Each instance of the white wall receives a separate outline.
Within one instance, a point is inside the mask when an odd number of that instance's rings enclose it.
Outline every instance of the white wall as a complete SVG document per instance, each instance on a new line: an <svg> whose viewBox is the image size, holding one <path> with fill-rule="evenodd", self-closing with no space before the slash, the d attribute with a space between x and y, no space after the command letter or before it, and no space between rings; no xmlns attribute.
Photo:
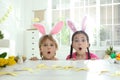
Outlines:
<svg viewBox="0 0 120 80"><path fill-rule="evenodd" d="M34 16L34 12L32 11L37 10L41 10L39 9L43 10L46 9L47 5L45 4L47 4L47 0L24 0L24 6L25 4L24 11L24 16L25 14L24 20L25 18L25 23L24 23L25 25L25 29L28 29L32 27L32 20ZM42 4L42 5L41 6L41 4Z"/></svg>
<svg viewBox="0 0 120 80"><path fill-rule="evenodd" d="M24 8L24 3L23 5L24 1L23 3L24 0L1 0L0 3L1 6L2 4L2 10L0 10L0 18L4 15L7 10L9 6L12 6L12 9L9 15L4 22L0 23L0 28L3 32L6 40L7 39L12 40L12 42L15 44L11 44L13 50L14 46L15 47L14 51L9 51L9 54L12 54L23 53L23 39L24 25L24 14L23 16Z"/></svg>

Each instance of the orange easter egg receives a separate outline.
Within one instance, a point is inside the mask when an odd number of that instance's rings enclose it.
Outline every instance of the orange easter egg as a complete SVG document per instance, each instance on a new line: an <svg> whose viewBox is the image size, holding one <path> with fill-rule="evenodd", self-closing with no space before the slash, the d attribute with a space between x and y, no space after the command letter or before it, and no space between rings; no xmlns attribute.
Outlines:
<svg viewBox="0 0 120 80"><path fill-rule="evenodd" d="M116 60L120 60L120 57L116 57Z"/></svg>
<svg viewBox="0 0 120 80"><path fill-rule="evenodd" d="M120 57L120 53L119 53L115 56Z"/></svg>

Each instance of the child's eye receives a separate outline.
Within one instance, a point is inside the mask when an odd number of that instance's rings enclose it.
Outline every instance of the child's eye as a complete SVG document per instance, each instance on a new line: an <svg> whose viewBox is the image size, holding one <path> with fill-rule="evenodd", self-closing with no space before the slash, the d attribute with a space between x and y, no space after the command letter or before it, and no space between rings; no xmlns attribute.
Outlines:
<svg viewBox="0 0 120 80"><path fill-rule="evenodd" d="M80 39L82 40L77 39L73 41L76 42L85 42L87 40L85 39Z"/></svg>
<svg viewBox="0 0 120 80"><path fill-rule="evenodd" d="M43 44L43 46L49 46L47 44Z"/></svg>
<svg viewBox="0 0 120 80"><path fill-rule="evenodd" d="M87 40L83 39L82 38L82 42L85 42Z"/></svg>
<svg viewBox="0 0 120 80"><path fill-rule="evenodd" d="M74 40L75 42L79 42L79 40Z"/></svg>
<svg viewBox="0 0 120 80"><path fill-rule="evenodd" d="M50 44L50 46L55 46L52 44Z"/></svg>

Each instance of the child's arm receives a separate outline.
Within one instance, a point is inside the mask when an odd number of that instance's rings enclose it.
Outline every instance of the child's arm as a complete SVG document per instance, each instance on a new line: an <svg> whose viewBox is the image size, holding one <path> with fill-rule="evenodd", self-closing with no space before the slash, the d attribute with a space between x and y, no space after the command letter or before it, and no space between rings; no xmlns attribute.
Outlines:
<svg viewBox="0 0 120 80"><path fill-rule="evenodd" d="M28 60L31 60L33 61L40 60L36 57L32 57Z"/></svg>

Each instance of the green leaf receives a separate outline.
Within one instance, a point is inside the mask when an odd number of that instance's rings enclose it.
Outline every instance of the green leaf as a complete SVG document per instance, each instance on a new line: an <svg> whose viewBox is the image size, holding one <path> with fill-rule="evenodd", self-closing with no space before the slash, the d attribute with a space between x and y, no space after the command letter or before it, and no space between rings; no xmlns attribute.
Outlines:
<svg viewBox="0 0 120 80"><path fill-rule="evenodd" d="M2 52L4 53L0 54L0 58L5 58L7 56L7 52Z"/></svg>
<svg viewBox="0 0 120 80"><path fill-rule="evenodd" d="M113 46L110 46L105 52L107 53L105 54L112 55L110 54L114 52L115 54L116 52L113 48Z"/></svg>

